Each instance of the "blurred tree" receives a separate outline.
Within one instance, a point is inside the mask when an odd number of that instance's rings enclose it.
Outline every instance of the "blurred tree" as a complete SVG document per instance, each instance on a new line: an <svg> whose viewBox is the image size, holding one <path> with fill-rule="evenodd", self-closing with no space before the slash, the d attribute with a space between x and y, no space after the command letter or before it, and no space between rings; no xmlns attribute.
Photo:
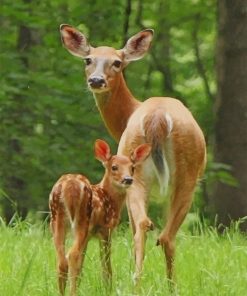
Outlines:
<svg viewBox="0 0 247 296"><path fill-rule="evenodd" d="M4 138L7 145L5 160L8 164L12 164L15 168L15 169L21 167L21 162L23 158L23 144L21 138L22 134L22 130L25 130L26 134L30 134L30 127L29 121L21 120L25 117L26 118L31 117L31 113L28 104L26 104L26 96L21 91L12 95L12 104L6 105L3 116L3 124L7 121L13 126L15 126L14 131L9 130L8 138ZM10 207L9 200L5 199L3 201L3 205L5 213L6 219L10 220L16 210L24 217L27 215L28 210L27 185L20 170L16 170L15 174L13 174L12 169L5 170L5 175L3 181L3 186L8 188L8 194L15 197L15 201ZM25 76L29 71L29 56L31 48L35 42L32 30L24 23L18 25L16 37L16 46L15 46L19 59L20 69ZM29 5L30 0L23 1L23 5ZM22 86L17 84L18 87L22 88ZM28 9L27 14L31 13ZM12 83L15 84L14 80Z"/></svg>
<svg viewBox="0 0 247 296"><path fill-rule="evenodd" d="M229 227L232 218L235 220L247 216L247 129L247 49L247 0L223 1L218 0L218 39L217 68L218 88L216 112L215 141L215 158L217 162L228 164L236 181L235 185L218 182L213 195L212 201L215 211L218 215L218 223ZM241 225L243 229L247 230L247 221Z"/></svg>
<svg viewBox="0 0 247 296"><path fill-rule="evenodd" d="M1 83L0 96L0 186L1 214L10 218L13 211L10 201L25 215L28 210L35 212L47 209L48 195L52 185L59 176L67 172L77 172L86 173L93 182L97 182L101 177L102 169L97 161L93 158L93 144L96 138L103 138L109 141L113 149L117 147L109 136L102 122L91 93L87 91L82 61L69 55L61 45L58 27L62 23L69 23L84 32L90 39L90 43L94 46L106 45L121 48L128 37L144 28L155 28L155 39L149 54L143 60L129 65L125 74L129 86L137 98L143 100L151 96L160 96L171 95L181 98L191 110L201 125L207 137L213 134L212 98L215 91L214 72L215 0L189 0L173 1L107 0L85 1L45 0L41 1L21 0L2 0L0 24L2 29L0 37L1 47L0 57L1 61L0 74Z"/></svg>

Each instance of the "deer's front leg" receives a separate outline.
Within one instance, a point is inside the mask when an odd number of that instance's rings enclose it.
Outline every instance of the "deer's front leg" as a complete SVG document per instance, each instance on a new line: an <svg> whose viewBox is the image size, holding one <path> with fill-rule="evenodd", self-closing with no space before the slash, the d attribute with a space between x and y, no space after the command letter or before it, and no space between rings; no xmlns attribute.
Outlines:
<svg viewBox="0 0 247 296"><path fill-rule="evenodd" d="M146 208L147 196L148 194L146 189L141 185L133 184L128 193L127 198L127 204L128 212L133 232L134 238L134 243L135 265L135 282L137 283L140 278L142 270L143 260L144 260L145 250L146 232L153 229L153 225L152 221L148 217L146 212Z"/></svg>
<svg viewBox="0 0 247 296"><path fill-rule="evenodd" d="M102 267L103 277L110 285L111 283L112 276L111 257L111 231L109 230L107 230L103 233L101 233L100 242L100 252Z"/></svg>

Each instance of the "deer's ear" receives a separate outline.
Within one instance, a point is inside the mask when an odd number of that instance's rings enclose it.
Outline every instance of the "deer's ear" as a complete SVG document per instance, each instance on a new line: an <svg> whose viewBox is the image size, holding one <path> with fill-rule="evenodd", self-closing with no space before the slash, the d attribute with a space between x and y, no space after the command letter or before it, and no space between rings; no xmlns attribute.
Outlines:
<svg viewBox="0 0 247 296"><path fill-rule="evenodd" d="M111 153L109 145L104 141L99 139L98 138L95 142L94 150L95 152L95 156L99 161L104 162L108 161L111 157Z"/></svg>
<svg viewBox="0 0 247 296"><path fill-rule="evenodd" d="M124 61L127 63L131 61L137 60L142 58L146 53L149 50L153 36L153 32L155 32L151 29L147 29L138 33L130 38L127 42L125 46L121 51L122 52L124 57Z"/></svg>
<svg viewBox="0 0 247 296"><path fill-rule="evenodd" d="M151 145L146 143L138 146L134 151L131 156L131 160L137 165L144 161L150 154L151 150Z"/></svg>
<svg viewBox="0 0 247 296"><path fill-rule="evenodd" d="M79 31L73 27L69 25L65 24L61 24L63 25L60 25L60 30L62 42L65 48L73 55L80 57L84 57L90 54L90 46L85 36Z"/></svg>

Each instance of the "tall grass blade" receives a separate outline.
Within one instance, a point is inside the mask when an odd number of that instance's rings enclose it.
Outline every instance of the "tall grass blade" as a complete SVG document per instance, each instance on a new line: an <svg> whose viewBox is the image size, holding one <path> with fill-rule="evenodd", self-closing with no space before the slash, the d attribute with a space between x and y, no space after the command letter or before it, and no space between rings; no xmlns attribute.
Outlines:
<svg viewBox="0 0 247 296"><path fill-rule="evenodd" d="M19 296L23 295L23 292L29 276L30 274L32 265L37 254L36 249L32 254L32 255L28 263L24 276L22 280L21 285L19 289L16 294L16 296Z"/></svg>

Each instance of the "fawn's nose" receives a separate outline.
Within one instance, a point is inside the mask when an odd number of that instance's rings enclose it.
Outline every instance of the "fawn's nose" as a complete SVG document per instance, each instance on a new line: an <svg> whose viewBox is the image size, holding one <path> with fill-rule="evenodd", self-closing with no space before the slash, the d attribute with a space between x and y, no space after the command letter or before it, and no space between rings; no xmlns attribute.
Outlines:
<svg viewBox="0 0 247 296"><path fill-rule="evenodd" d="M125 176L122 183L127 185L131 185L133 182L133 178L129 176Z"/></svg>
<svg viewBox="0 0 247 296"><path fill-rule="evenodd" d="M88 84L89 82L90 87L94 88L98 88L102 87L105 83L105 81L102 77L98 76L94 76L96 77L92 77L88 79Z"/></svg>

